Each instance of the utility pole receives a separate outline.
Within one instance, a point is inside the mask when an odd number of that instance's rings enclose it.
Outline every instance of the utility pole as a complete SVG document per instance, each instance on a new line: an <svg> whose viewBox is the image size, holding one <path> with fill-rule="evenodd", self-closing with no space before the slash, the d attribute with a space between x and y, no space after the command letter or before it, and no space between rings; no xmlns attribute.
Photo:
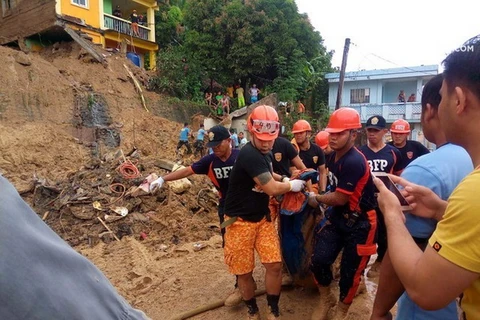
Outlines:
<svg viewBox="0 0 480 320"><path fill-rule="evenodd" d="M344 83L345 73L350 42L350 38L346 38L345 41L344 49L340 74L338 89L335 110L339 109L341 104L343 87Z"/></svg>

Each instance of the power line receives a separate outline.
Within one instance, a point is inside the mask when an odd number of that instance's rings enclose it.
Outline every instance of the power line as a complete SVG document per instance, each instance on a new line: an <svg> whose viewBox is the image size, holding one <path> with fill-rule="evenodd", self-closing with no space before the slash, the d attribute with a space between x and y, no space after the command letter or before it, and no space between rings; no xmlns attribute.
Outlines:
<svg viewBox="0 0 480 320"><path fill-rule="evenodd" d="M411 67L403 66L392 61L388 59L381 57L381 56L371 52L368 52L368 55L371 55L377 58L396 66L407 70L413 71L418 73L419 71L412 68ZM428 75L436 75L439 73L430 72L426 71L422 71L423 74ZM352 42L352 45L356 47L359 51L363 51L359 45L355 43Z"/></svg>

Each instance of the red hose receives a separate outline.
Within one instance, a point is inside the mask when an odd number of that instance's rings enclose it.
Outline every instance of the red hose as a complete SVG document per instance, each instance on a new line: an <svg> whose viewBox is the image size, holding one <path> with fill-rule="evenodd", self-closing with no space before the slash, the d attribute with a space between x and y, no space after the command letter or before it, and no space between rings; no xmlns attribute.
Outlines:
<svg viewBox="0 0 480 320"><path fill-rule="evenodd" d="M137 167L129 160L128 160L124 162L116 169L125 179L134 179L139 177L140 173Z"/></svg>

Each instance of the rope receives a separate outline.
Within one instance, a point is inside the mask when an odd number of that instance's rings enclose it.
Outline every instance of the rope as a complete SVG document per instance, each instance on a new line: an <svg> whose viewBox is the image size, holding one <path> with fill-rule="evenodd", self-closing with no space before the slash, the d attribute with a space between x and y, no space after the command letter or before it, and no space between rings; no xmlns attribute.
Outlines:
<svg viewBox="0 0 480 320"><path fill-rule="evenodd" d="M121 164L117 169L118 172L126 179L134 179L139 177L140 173L138 169L130 160L127 160Z"/></svg>

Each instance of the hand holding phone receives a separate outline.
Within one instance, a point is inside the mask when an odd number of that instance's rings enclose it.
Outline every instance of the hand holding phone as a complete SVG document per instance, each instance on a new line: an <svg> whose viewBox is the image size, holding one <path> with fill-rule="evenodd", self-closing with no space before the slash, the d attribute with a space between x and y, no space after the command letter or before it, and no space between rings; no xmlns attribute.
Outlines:
<svg viewBox="0 0 480 320"><path fill-rule="evenodd" d="M388 190L389 190L396 196L400 203L402 211L411 211L412 209L408 202L402 194L401 192L396 185L390 178L387 173L381 172L373 172L372 174L383 182ZM379 192L377 188L375 186L375 192L377 193Z"/></svg>

